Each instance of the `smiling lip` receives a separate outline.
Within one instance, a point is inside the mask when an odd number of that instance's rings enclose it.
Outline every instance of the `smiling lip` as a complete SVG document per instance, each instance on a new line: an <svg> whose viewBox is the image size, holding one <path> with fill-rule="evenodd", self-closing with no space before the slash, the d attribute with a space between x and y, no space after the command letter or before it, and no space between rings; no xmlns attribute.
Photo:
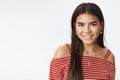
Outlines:
<svg viewBox="0 0 120 80"><path fill-rule="evenodd" d="M92 39L93 35L83 35L83 37L85 40L89 40Z"/></svg>

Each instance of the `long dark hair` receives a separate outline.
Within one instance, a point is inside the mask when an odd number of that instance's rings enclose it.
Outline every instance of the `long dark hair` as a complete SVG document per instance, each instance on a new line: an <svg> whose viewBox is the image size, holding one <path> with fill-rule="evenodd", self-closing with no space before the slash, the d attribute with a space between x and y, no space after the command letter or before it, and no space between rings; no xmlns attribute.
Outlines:
<svg viewBox="0 0 120 80"><path fill-rule="evenodd" d="M97 40L97 44L102 47L106 47L104 45L103 34L104 36L104 18L101 10L99 6L98 6L94 3L83 3L81 4L77 7L73 13L71 20L72 33L71 36L71 57L70 64L68 72L68 80L83 80L83 76L84 78L82 71L82 64L83 48L84 48L83 45L82 41L80 40L76 34L75 28L76 18L81 14L87 12L92 14L93 15L97 16L100 22L101 23L103 24L101 33L98 37Z"/></svg>

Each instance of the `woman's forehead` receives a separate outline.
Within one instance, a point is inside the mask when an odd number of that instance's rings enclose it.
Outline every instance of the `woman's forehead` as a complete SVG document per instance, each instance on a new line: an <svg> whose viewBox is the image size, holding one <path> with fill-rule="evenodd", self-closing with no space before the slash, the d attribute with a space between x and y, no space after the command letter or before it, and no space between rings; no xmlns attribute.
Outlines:
<svg viewBox="0 0 120 80"><path fill-rule="evenodd" d="M97 21L95 22L99 21L98 17L92 14L86 13L82 13L84 14L80 14L76 19L76 22L90 22Z"/></svg>

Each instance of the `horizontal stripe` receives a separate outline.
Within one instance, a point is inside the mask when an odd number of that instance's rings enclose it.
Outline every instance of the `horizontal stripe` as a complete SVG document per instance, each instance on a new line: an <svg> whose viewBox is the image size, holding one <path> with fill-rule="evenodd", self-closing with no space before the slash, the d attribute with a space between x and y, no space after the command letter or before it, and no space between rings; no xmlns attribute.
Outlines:
<svg viewBox="0 0 120 80"><path fill-rule="evenodd" d="M95 79L95 80L99 79L106 80L104 79L109 80L114 80L115 74L115 65L114 65L111 63L103 59L92 57L87 56L83 56L82 62L83 66L83 75L84 79ZM71 56L67 57L55 59L52 60L50 66L49 80L67 80L67 74L70 62L70 57Z"/></svg>

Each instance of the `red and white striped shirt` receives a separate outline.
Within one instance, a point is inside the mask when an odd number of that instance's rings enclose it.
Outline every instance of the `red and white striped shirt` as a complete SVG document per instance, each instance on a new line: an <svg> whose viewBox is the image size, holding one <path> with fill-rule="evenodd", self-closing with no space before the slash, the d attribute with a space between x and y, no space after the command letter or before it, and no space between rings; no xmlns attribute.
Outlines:
<svg viewBox="0 0 120 80"><path fill-rule="evenodd" d="M83 74L84 80L115 80L115 65L111 63L108 61L107 60L107 59L109 56L111 52L110 51L109 49L104 57L104 59L100 58L87 56L83 56L82 61L83 70ZM70 56L61 58L55 59L53 59L50 64L50 67L49 80L67 80L67 76L70 63Z"/></svg>

